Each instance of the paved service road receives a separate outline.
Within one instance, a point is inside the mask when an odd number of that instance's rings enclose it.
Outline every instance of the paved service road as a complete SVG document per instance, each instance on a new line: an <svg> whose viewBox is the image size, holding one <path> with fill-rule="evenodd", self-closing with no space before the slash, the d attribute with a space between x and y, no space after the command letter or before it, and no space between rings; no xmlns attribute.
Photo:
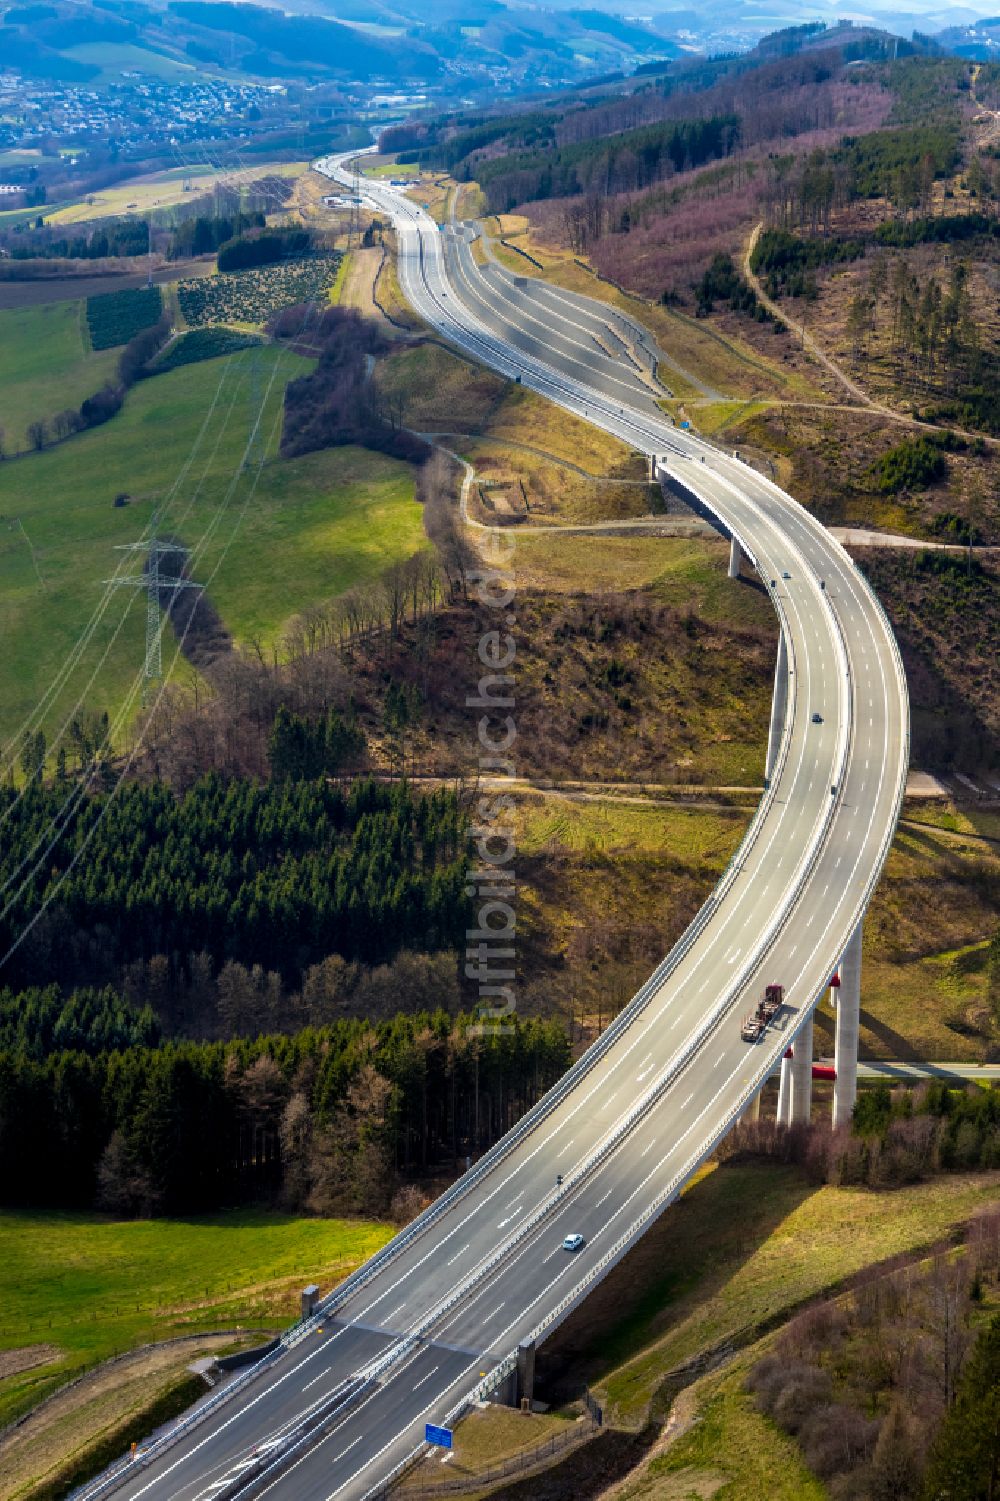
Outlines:
<svg viewBox="0 0 1000 1501"><path fill-rule="evenodd" d="M396 225L402 290L420 314L458 347L643 450L731 529L759 567L785 634L791 670L784 733L772 780L743 844L695 922L607 1033L506 1140L328 1301L324 1321L292 1333L288 1347L169 1447L121 1474L115 1495L192 1500L254 1494L285 1501L354 1501L375 1494L419 1445L426 1420L440 1422L508 1369L520 1341L543 1338L672 1199L765 1080L828 982L882 868L902 800L908 751L908 702L898 653L879 605L841 546L791 498L743 464L671 426L657 409L648 377L622 350L598 348L578 307L521 290L473 259L466 234L442 231L403 193L379 182L363 192ZM763 1043L742 1042L740 1020L770 981L784 985L786 1003ZM278 1439L271 1470L248 1485L239 1476L252 1448ZM565 1252L561 1242L572 1231L586 1237L581 1251ZM350 187L339 158L319 168ZM325 1410L331 1410L296 1448L296 1434Z"/></svg>

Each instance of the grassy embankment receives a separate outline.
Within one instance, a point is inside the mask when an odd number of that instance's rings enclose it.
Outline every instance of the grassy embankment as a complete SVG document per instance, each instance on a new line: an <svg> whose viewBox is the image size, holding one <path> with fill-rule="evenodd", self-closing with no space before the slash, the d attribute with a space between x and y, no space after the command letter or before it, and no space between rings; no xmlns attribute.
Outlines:
<svg viewBox="0 0 1000 1501"><path fill-rule="evenodd" d="M936 1243L949 1242L963 1222L997 1203L997 1173L946 1178L877 1196L866 1190L825 1188L809 1193L793 1169L753 1165L722 1169L687 1195L677 1210L689 1216L682 1243L707 1255L707 1264L693 1275L669 1244L662 1247L665 1298L648 1323L638 1304L635 1317L622 1325L618 1339L645 1343L606 1377L603 1386L618 1411L638 1421L646 1409L663 1416L677 1383L663 1377L699 1350L729 1342L738 1348L757 1327L778 1324L800 1303L891 1257L916 1256ZM717 1371L701 1376L679 1401L677 1414L687 1431L635 1473L627 1494L631 1501L663 1501L680 1495L716 1493L699 1488L715 1481L733 1501L754 1501L759 1495L821 1498L827 1492L804 1465L798 1447L761 1414L744 1388L747 1373L770 1343L764 1337Z"/></svg>
<svg viewBox="0 0 1000 1501"><path fill-rule="evenodd" d="M86 1370L124 1351L205 1331L278 1329L295 1319L300 1286L315 1280L328 1289L384 1243L392 1228L377 1223L299 1219L246 1211L184 1221L159 1220L118 1223L99 1216L3 1212L0 1224L0 1427ZM97 1441L137 1424L141 1436L143 1416L175 1392L189 1397L185 1369L195 1356L224 1347L231 1337L190 1341L105 1367L81 1385L63 1393L0 1443L0 1498L24 1495L44 1476L58 1471Z"/></svg>
<svg viewBox="0 0 1000 1501"><path fill-rule="evenodd" d="M518 488L521 481L527 493L530 523L551 524L590 522L647 514L660 500L645 483L646 461L617 439L556 408L541 397L455 355L431 340L398 352L381 363L377 378L382 389L401 403L406 423L417 430L441 433L442 440L474 465L477 480L470 509L473 519L493 520L478 498L478 484ZM379 285L383 301L386 281L384 272ZM519 547L524 534L517 532Z"/></svg>
<svg viewBox="0 0 1000 1501"><path fill-rule="evenodd" d="M76 300L0 311L0 422L8 455L28 450L27 425L36 420L49 421L58 411L76 407L114 375L119 350L94 352L91 348L83 300Z"/></svg>
<svg viewBox="0 0 1000 1501"><path fill-rule="evenodd" d="M1000 816L971 807L956 808L934 803L915 803L905 808L885 872L872 900L866 925L860 1044L866 1056L980 1061L1000 1044L1000 1030L987 998L987 951L1000 901ZM820 1009L823 1045L832 1053L832 1013Z"/></svg>
<svg viewBox="0 0 1000 1501"><path fill-rule="evenodd" d="M379 179L402 179L418 178L420 174L419 166L413 163L401 164L396 162L394 157L375 156L363 159L363 176Z"/></svg>
<svg viewBox="0 0 1000 1501"><path fill-rule="evenodd" d="M638 1433L649 1421L663 1422L678 1391L679 1436L674 1443L622 1452L631 1471L621 1501L673 1501L722 1493L736 1501L755 1501L766 1494L787 1501L818 1501L826 1493L804 1466L797 1449L758 1412L742 1386L766 1330L778 1326L804 1301L835 1289L866 1268L897 1256L915 1255L943 1240L997 1198L997 1173L950 1177L877 1196L866 1190L811 1187L797 1169L751 1162L707 1171L690 1188L541 1352L541 1361L590 1383L611 1427ZM454 1465L471 1475L543 1438L566 1417L557 1413L549 1428L501 1426L491 1413L475 1413L458 1428ZM534 1484L534 1493L597 1495L594 1476L600 1474L613 1436L606 1434L555 1473ZM724 1365L698 1378L697 1360L717 1350ZM437 1477L424 1465L412 1483L426 1485ZM531 1481L510 1488L511 1496L528 1495Z"/></svg>
<svg viewBox="0 0 1000 1501"><path fill-rule="evenodd" d="M24 531L7 526L0 549L0 616L6 648L0 668L1 737L9 734L36 703L83 629L121 557L114 548L138 540L158 507L161 534L176 536L192 549L204 545L192 567L193 578L210 582L209 594L235 640L275 639L292 614L378 572L424 545L420 509L414 500L412 473L406 465L354 449L334 449L286 462L276 454L284 382L308 365L287 351L263 350L259 357L259 390L269 387L264 418L268 456L255 492L245 475L226 498L246 445L250 410L250 382L245 354L212 361L153 378L131 390L123 412L110 423L46 451L0 466L0 514L20 518ZM99 627L73 680L76 695L108 647L108 656L87 699L88 707L112 709L120 703L143 657L144 611L134 605L122 631L109 646L128 599L120 592ZM49 723L65 714L76 698L64 695ZM118 492L131 496L126 507L112 505ZM167 631L165 658L173 656Z"/></svg>
<svg viewBox="0 0 1000 1501"><path fill-rule="evenodd" d="M544 1469L546 1461L544 1446L550 1443L561 1445L568 1437L567 1430L574 1428L579 1414L574 1411L550 1411L527 1414L501 1405L490 1405L466 1418L458 1427L454 1449L447 1459L433 1449L403 1480L399 1493L404 1497L411 1491L423 1492L429 1488L461 1480L469 1485L465 1501L473 1501L476 1496L489 1493L476 1491L476 1478L518 1456L533 1457L537 1449L543 1451L538 1457L539 1468Z"/></svg>
<svg viewBox="0 0 1000 1501"><path fill-rule="evenodd" d="M628 998L684 927L726 865L749 818L754 798L701 793L697 803L657 802L638 787L610 796L564 789L557 795L539 793L522 803L517 829L522 889L519 921L526 977L533 976L541 1001L574 996L576 1014L596 1018L598 1005L614 1010ZM910 804L906 808L866 922L860 1047L864 1057L980 1061L1000 1039L986 999L987 937L993 931L1000 880L1000 818L933 804ZM816 1052L820 1057L833 1052L833 1013L825 1003L816 1011Z"/></svg>
<svg viewBox="0 0 1000 1501"><path fill-rule="evenodd" d="M519 888L519 959L523 972L519 1008L549 1013L558 1008L575 1021L574 1041L587 1041L625 1004L691 919L737 847L750 814L748 805L684 806L677 802L655 803L634 791L621 793L621 801L587 792L562 792L522 798L516 816Z"/></svg>

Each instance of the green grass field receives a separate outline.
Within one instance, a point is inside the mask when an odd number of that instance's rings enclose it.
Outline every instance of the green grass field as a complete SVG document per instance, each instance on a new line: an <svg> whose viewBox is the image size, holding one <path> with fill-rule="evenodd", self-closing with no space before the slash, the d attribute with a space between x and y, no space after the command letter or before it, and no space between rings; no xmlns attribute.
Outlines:
<svg viewBox="0 0 1000 1501"><path fill-rule="evenodd" d="M364 166L364 175L368 177L389 179L396 178L416 178L420 176L420 168L418 164L412 163L403 164L392 161L384 161L370 167Z"/></svg>
<svg viewBox="0 0 1000 1501"><path fill-rule="evenodd" d="M604 593L645 588L671 606L683 610L689 608L709 622L764 629L777 635L775 618L762 587L747 579L736 588L726 575L727 543L713 537L678 538L635 535L609 535L598 538L584 534L536 533L525 527L514 533L517 547L515 565L519 575L533 584L559 591Z"/></svg>
<svg viewBox="0 0 1000 1501"><path fill-rule="evenodd" d="M30 148L26 149L14 148L6 151L0 151L0 169L15 167L31 164L38 161L41 157L41 150Z"/></svg>
<svg viewBox="0 0 1000 1501"><path fill-rule="evenodd" d="M330 598L374 576L397 559L409 557L425 545L420 505L414 500L412 475L406 465L362 449L348 448L323 451L289 462L276 462L268 471L238 544L219 573L211 594L238 641L259 635L271 640L292 615L309 604ZM220 544L205 555L209 567L222 548Z"/></svg>
<svg viewBox="0 0 1000 1501"><path fill-rule="evenodd" d="M138 71L148 76L171 81L190 81L200 70L190 63L185 63L144 47L128 43L80 43L64 50L64 55L76 60L97 65L103 70L95 82L98 87L111 83L120 84L124 71Z"/></svg>
<svg viewBox="0 0 1000 1501"><path fill-rule="evenodd" d="M245 474L226 497L247 442L251 381L247 352L162 374L133 388L118 418L54 448L0 465L0 620L5 648L0 666L0 738L6 740L33 708L81 634L122 556L115 548L138 540L159 506L161 533L177 537L194 550L191 575L205 584L234 639L276 638L294 613L369 577L424 545L420 506L414 501L411 471L404 464L351 449L334 449L289 462L276 457L283 388L287 379L308 367L304 359L268 348L259 352L259 391L276 375L267 400L263 427L268 436L268 457L255 494ZM112 641L133 593L118 592L65 691L47 718L50 727L71 712L80 693L92 709L120 705L143 659L145 610L135 601L116 639ZM173 656L174 638L168 626L164 639L164 664ZM112 504L119 491L132 497L124 508ZM86 681L100 668L92 690Z"/></svg>
<svg viewBox="0 0 1000 1501"><path fill-rule="evenodd" d="M61 1352L55 1361L0 1381L0 1427L76 1372L141 1344L198 1332L243 1326L276 1328L295 1320L300 1286L315 1280L326 1290L386 1242L393 1229L377 1223L296 1218L246 1211L200 1219L115 1222L96 1216L0 1212L0 1352L50 1344Z"/></svg>
<svg viewBox="0 0 1000 1501"><path fill-rule="evenodd" d="M968 813L927 803L906 805L885 870L866 918L861 1041L863 1056L983 1060L995 1037L988 997L987 956L988 938L996 926L996 892L1000 883L1000 819L972 808ZM825 1021L826 1049L832 1051L832 1020Z"/></svg>
<svg viewBox="0 0 1000 1501"><path fill-rule="evenodd" d="M28 449L27 425L34 420L46 420L67 407L78 407L84 398L94 393L114 372L118 351L92 352L83 302L75 300L41 306L10 309L0 312L0 426L4 431L6 452L14 453Z"/></svg>
<svg viewBox="0 0 1000 1501"><path fill-rule="evenodd" d="M0 212L0 227L8 228L23 223L37 219L42 213L47 221L49 212L61 207L65 207L65 204L46 205L40 212L39 206L35 206L16 209L5 209Z"/></svg>

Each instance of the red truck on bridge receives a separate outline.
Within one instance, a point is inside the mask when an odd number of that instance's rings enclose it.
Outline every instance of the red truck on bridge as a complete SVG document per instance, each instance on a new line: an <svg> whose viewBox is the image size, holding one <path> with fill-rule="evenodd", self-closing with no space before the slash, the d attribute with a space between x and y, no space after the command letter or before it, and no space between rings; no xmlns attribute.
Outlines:
<svg viewBox="0 0 1000 1501"><path fill-rule="evenodd" d="M744 1041L755 1043L762 1038L767 1027L783 1004L783 987L779 984L769 984L765 988L764 994L753 1010L748 1013L742 1022L741 1035Z"/></svg>

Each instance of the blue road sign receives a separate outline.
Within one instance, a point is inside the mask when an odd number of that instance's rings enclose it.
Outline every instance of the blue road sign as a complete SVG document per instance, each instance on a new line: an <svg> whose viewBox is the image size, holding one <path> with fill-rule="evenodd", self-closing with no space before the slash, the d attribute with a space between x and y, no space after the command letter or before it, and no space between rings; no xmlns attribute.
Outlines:
<svg viewBox="0 0 1000 1501"><path fill-rule="evenodd" d="M427 1422L425 1426L425 1441L430 1444L450 1450L453 1446L453 1431Z"/></svg>

